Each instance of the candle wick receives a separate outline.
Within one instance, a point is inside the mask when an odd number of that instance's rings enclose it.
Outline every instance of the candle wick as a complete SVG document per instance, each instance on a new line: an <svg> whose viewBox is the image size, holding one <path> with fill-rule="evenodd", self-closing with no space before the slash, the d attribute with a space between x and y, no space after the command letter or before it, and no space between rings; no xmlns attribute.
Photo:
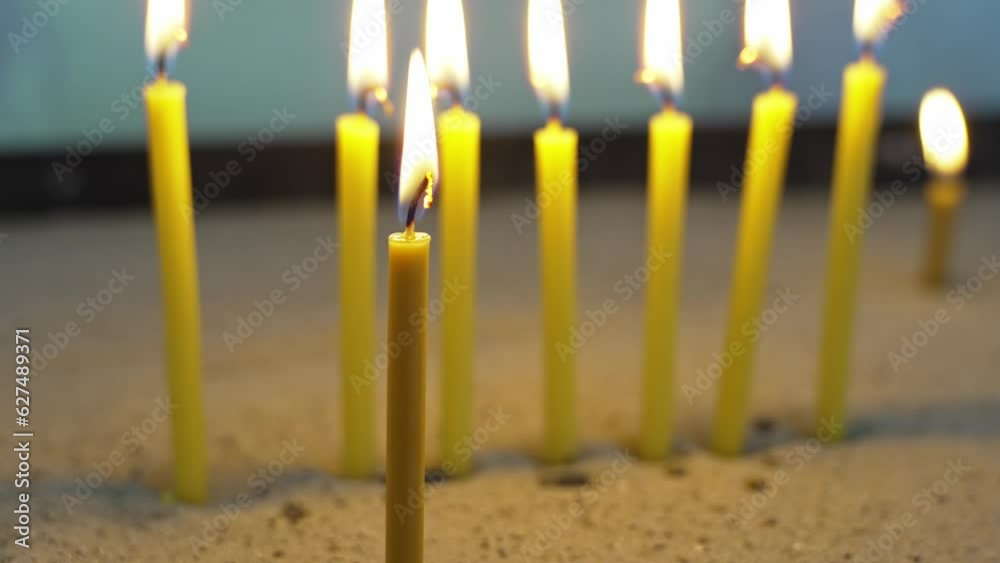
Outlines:
<svg viewBox="0 0 1000 563"><path fill-rule="evenodd" d="M875 47L873 43L867 41L862 44L861 49L861 60L875 60Z"/></svg>
<svg viewBox="0 0 1000 563"><path fill-rule="evenodd" d="M167 77L167 57L165 53L161 53L157 56L156 63L156 68L158 77L162 80L165 80Z"/></svg>
<svg viewBox="0 0 1000 563"><path fill-rule="evenodd" d="M660 88L659 93L661 104L661 109L667 111L675 108L676 104L676 98L670 90L666 88Z"/></svg>

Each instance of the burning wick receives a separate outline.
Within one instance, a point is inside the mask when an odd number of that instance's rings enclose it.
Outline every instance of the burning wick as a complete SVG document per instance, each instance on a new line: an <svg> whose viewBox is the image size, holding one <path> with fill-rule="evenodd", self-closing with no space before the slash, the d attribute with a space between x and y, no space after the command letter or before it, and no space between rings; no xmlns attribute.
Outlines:
<svg viewBox="0 0 1000 563"><path fill-rule="evenodd" d="M433 203L433 193L429 188L434 185L434 177L432 173L428 172L425 178L410 204L407 214L405 234L409 240L415 237L415 229L416 213L420 205L425 209L429 209Z"/></svg>
<svg viewBox="0 0 1000 563"><path fill-rule="evenodd" d="M387 117L391 117L394 112L394 106L388 97L387 90L383 87L374 87L363 90L357 98L357 111L362 114L369 115L368 106L369 108L369 102L373 101L378 106L382 108L383 112Z"/></svg>

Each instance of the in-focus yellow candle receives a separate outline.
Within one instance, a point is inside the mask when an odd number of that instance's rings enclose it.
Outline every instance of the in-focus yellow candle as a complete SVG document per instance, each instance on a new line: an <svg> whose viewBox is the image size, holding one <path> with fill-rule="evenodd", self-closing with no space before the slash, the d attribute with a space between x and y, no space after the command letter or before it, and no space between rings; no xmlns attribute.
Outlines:
<svg viewBox="0 0 1000 563"><path fill-rule="evenodd" d="M481 121L478 117L462 107L461 93L468 89L469 75L464 13L461 0L429 0L426 25L427 63L431 83L438 94L451 96L452 107L442 112L437 121L441 164L441 265L442 293L451 299L441 313L441 437L442 469L448 476L465 476L472 470L474 461L467 447L461 444L475 432L475 357L476 281L480 172Z"/></svg>
<svg viewBox="0 0 1000 563"><path fill-rule="evenodd" d="M410 59L404 121L404 136L399 189L400 218L406 227L404 232L391 235L389 241L388 341L400 351L390 358L388 366L386 505L386 563L419 563L423 562L424 509L426 369L430 236L415 231L415 224L423 210L431 205L439 174L436 135L430 88L422 56L415 50Z"/></svg>
<svg viewBox="0 0 1000 563"><path fill-rule="evenodd" d="M543 306L544 430L543 458L549 463L568 463L576 457L577 449L575 354L570 352L571 333L575 324L577 263L576 258L578 148L578 132L562 125L559 114L569 94L570 87L562 5L559 0L528 0L528 46L530 81L538 96L550 109L548 124L534 134L536 177L536 197L539 210L539 253Z"/></svg>
<svg viewBox="0 0 1000 563"><path fill-rule="evenodd" d="M722 355L733 359L724 369L719 382L719 394L712 440L713 451L723 455L737 455L743 452L756 341L752 328L754 317L759 316L767 281L773 236L785 180L788 158L795 122L797 97L777 84L754 99L741 206L730 292L729 310ZM742 55L743 63L757 63L769 67L773 73L781 73L791 62L791 33L788 0L748 0L746 7L747 47Z"/></svg>
<svg viewBox="0 0 1000 563"><path fill-rule="evenodd" d="M388 341L398 343L402 352L388 363L386 496L387 500L386 527L386 563L418 563L423 561L425 437L426 359L426 333L410 321L413 316L425 314L428 306L430 235L409 231L389 236ZM418 499L415 507L412 499Z"/></svg>
<svg viewBox="0 0 1000 563"><path fill-rule="evenodd" d="M339 270L341 403L342 413L342 474L352 478L368 478L374 475L377 467L376 450L376 347L375 314L377 205L379 125L363 111L370 98L385 102L388 77L387 36L384 23L385 11L384 0L355 0L352 7L347 80L351 94L357 101L361 111L341 116L336 122L336 146L337 202L340 249Z"/></svg>
<svg viewBox="0 0 1000 563"><path fill-rule="evenodd" d="M872 46L884 35L888 24L899 12L894 0L855 0L855 35L864 44L866 53L859 62L849 65L845 71L833 174L824 309L819 361L819 378L816 428L840 428L833 433L833 439L839 440L846 434L847 402L858 272L863 251L863 231L857 228L857 216L867 207L872 187L878 139L882 121L882 101L887 72L874 60Z"/></svg>
<svg viewBox="0 0 1000 563"><path fill-rule="evenodd" d="M671 448L673 420L673 389L677 358L679 311L685 223L688 192L692 128L691 118L675 109L670 97L683 86L683 64L679 0L647 0L643 48L643 68L638 79L665 98L665 108L650 120L647 204L647 242L650 253L665 254L667 261L649 270L649 279L646 285L644 344L640 409L639 455L648 460L661 460L668 456Z"/></svg>
<svg viewBox="0 0 1000 563"><path fill-rule="evenodd" d="M166 362L170 400L177 407L171 416L176 499L188 503L204 503L208 496L208 477L201 367L201 336L199 288L186 108L186 89L184 84L166 79L166 62L185 38L185 6L182 0L149 0L146 28L147 54L160 66L160 77L145 89L153 208L158 237L166 344Z"/></svg>
<svg viewBox="0 0 1000 563"><path fill-rule="evenodd" d="M968 162L969 142L967 128L961 105L950 91L939 88L927 93L922 101L920 111L920 128L925 162L933 177L927 186L925 194L929 212L926 259L924 274L925 282L932 286L939 286L948 280L957 212L966 198L967 189L963 174Z"/></svg>

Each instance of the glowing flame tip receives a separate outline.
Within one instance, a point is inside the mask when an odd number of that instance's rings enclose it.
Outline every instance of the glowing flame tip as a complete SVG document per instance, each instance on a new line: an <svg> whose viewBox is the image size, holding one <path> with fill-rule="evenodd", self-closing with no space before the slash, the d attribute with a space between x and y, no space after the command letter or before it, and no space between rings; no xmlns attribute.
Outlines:
<svg viewBox="0 0 1000 563"><path fill-rule="evenodd" d="M967 165L969 146L967 126L961 106L953 93L946 89L936 88L926 94L921 103L919 117L919 125L925 160L928 168L941 175L956 175L962 173Z"/></svg>

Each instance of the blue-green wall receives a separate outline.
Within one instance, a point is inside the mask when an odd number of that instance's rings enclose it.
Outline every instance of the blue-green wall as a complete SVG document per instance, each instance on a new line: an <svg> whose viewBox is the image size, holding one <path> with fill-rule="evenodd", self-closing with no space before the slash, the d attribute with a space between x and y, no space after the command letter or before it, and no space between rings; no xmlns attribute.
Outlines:
<svg viewBox="0 0 1000 563"><path fill-rule="evenodd" d="M349 0L247 0L221 17L213 4L239 0L193 0L191 46L181 54L174 75L189 85L191 131L196 142L231 144L266 125L273 108L286 108L298 116L282 135L288 141L329 137L334 116L350 107L344 85L345 59L338 45L346 40ZM123 104L112 104L143 81L146 63L143 51L144 0L41 0L59 4L59 12L16 54L8 32L20 33L21 19L41 10L39 0L3 0L0 10L0 29L8 38L0 47L0 150L6 152L58 147L81 139L81 133L108 117L116 128L101 148L142 142L144 127L141 110L125 114ZM939 83L953 87L973 116L1000 114L1000 70L998 66L1000 2L993 0L908 0L917 10L891 37L880 55L892 72L886 101L890 115L912 116L924 90ZM633 82L641 7L640 0L563 0L572 10L567 16L573 89L569 120L582 128L614 116L639 125L655 106L649 96ZM540 122L540 111L525 76L525 0L466 0L473 77L490 74L502 86L478 107L488 129L499 131L528 128ZM688 39L729 9L737 18L687 68L687 93L682 103L702 124L741 123L746 117L750 97L762 84L754 73L737 70L735 61L741 40L742 14L740 0L684 0ZM790 85L802 93L814 86L838 91L842 67L856 55L851 28L852 0L792 0L796 55ZM391 21L394 101L400 102L407 52L420 42L424 0L399 0L403 9ZM815 121L829 120L836 111L836 100L822 107Z"/></svg>

